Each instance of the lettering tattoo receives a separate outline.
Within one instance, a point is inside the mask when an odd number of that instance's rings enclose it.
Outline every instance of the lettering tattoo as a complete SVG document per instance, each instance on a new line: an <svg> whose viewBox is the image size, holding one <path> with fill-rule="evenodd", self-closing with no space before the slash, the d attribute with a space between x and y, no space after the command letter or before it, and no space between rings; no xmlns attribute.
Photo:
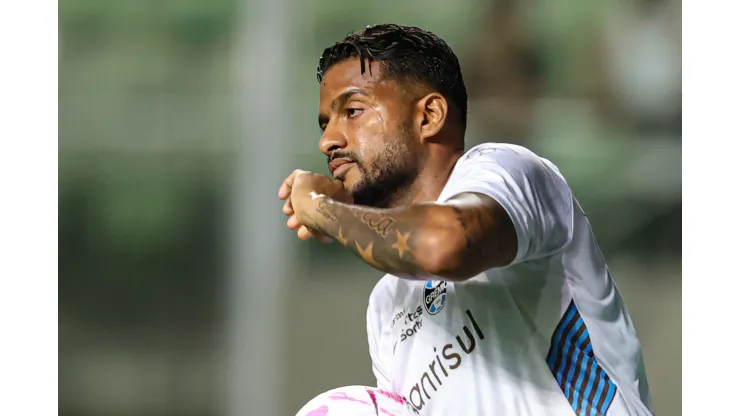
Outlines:
<svg viewBox="0 0 740 416"><path fill-rule="evenodd" d="M414 242L417 231L423 220L423 216L416 215L416 218L412 218L401 210L379 210L367 207L350 205L339 203L324 197L317 205L316 211L319 215L314 220L312 227L331 237L375 268L389 273L398 272L412 274L421 271L416 259L414 249Z"/></svg>
<svg viewBox="0 0 740 416"><path fill-rule="evenodd" d="M328 201L327 203L327 198L321 198L321 199L316 209L316 211L324 217L328 221L336 223L338 220L337 216L331 210Z"/></svg>
<svg viewBox="0 0 740 416"><path fill-rule="evenodd" d="M360 218L364 224L365 224L382 237L387 237L389 230L394 224L394 219L388 216L379 214L371 213L361 213Z"/></svg>

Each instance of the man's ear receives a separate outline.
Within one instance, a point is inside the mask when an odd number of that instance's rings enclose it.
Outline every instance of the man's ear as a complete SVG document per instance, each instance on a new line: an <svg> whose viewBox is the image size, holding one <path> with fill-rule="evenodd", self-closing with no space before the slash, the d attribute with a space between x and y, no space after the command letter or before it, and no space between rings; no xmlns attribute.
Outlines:
<svg viewBox="0 0 740 416"><path fill-rule="evenodd" d="M432 92L418 100L416 106L416 118L421 140L426 141L435 136L441 131L447 120L449 108L447 101L442 95L436 92Z"/></svg>

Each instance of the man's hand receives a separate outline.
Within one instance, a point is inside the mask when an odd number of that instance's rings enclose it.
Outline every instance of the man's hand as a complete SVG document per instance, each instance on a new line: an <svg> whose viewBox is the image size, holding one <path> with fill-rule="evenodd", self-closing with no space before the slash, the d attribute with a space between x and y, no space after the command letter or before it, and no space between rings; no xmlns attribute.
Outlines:
<svg viewBox="0 0 740 416"><path fill-rule="evenodd" d="M351 204L353 199L340 180L333 180L326 176L302 170L295 170L283 182L278 193L279 198L286 201L283 207L283 213L289 217L287 225L290 230L297 230L298 237L303 240L314 238L323 242L332 242L331 238L318 232L311 228L311 219L322 200L327 197L334 200Z"/></svg>

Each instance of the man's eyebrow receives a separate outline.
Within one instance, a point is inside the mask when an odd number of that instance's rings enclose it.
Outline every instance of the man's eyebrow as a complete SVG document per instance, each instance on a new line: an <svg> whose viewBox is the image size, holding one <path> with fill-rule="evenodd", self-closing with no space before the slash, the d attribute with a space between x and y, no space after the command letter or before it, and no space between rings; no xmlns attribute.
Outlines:
<svg viewBox="0 0 740 416"><path fill-rule="evenodd" d="M331 106L332 110L336 110L338 108L342 106L354 96L359 95L367 97L369 94L365 90L355 87L349 89L345 91L337 97L332 101ZM320 127L327 124L329 120L329 116L325 114L319 114L318 119L318 123Z"/></svg>
<svg viewBox="0 0 740 416"><path fill-rule="evenodd" d="M355 95L368 96L368 94L365 90L355 87L349 89L343 93L333 100L331 106L333 110L343 105L351 98Z"/></svg>

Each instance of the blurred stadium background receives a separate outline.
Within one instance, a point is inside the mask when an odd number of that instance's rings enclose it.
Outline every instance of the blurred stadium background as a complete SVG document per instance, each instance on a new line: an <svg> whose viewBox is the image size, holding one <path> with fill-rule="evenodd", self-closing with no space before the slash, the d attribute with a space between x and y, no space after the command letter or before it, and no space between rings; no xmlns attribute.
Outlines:
<svg viewBox="0 0 740 416"><path fill-rule="evenodd" d="M661 415L681 415L681 2L672 0L588 1L564 0L549 2L498 0L337 2L330 0L206 0L126 1L60 0L59 122L59 329L59 414L65 416L126 416L291 415L314 395L339 385L372 384L364 327L366 299L380 275L337 247L297 241L285 227L276 193L280 182L294 167L326 172L325 159L318 152L316 63L323 48L367 24L389 22L421 26L447 39L460 58L471 98L468 146L487 141L515 142L529 147L560 165L590 218L618 285L625 296L642 341L656 412Z"/></svg>

